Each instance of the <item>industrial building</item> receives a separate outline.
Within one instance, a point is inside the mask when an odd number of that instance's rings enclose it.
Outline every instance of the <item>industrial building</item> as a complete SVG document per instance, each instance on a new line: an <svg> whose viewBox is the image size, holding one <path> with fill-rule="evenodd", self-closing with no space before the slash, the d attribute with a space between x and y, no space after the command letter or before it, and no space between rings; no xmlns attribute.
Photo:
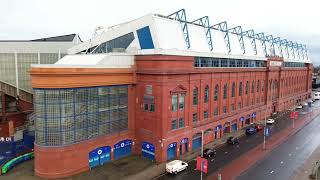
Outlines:
<svg viewBox="0 0 320 180"><path fill-rule="evenodd" d="M17 129L23 130L24 126L27 121L28 117L32 117L33 107L32 103L33 101L33 92L31 85L29 71L31 67L31 64L52 64L56 62L67 54L67 50L72 47L81 42L81 40L78 35L74 34L52 37L30 40L0 40L0 97L1 101L0 106L0 137L6 137L15 135Z"/></svg>
<svg viewBox="0 0 320 180"><path fill-rule="evenodd" d="M39 176L49 178L58 178L70 176L134 153L158 162L163 162L183 156L186 152L198 149L203 141L206 144L216 140L227 134L238 130L277 111L282 111L293 107L298 103L310 98L312 81L311 77L313 67L305 45L251 30L245 30L240 26L229 28L226 22L210 24L208 16L192 21L187 20L183 9L168 16L149 14L129 22L110 27L91 39L69 49L68 54L54 64L34 64L30 70L34 99L36 133L35 148L35 173ZM200 137L204 130L204 139Z"/></svg>

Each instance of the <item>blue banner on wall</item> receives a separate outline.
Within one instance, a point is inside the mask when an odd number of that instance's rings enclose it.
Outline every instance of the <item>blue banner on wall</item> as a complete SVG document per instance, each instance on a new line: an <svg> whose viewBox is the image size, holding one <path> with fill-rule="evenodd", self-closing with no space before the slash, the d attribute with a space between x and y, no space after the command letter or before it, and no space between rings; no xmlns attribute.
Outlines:
<svg viewBox="0 0 320 180"><path fill-rule="evenodd" d="M142 156L150 159L153 160L155 159L155 146L153 144L146 142L142 142Z"/></svg>
<svg viewBox="0 0 320 180"><path fill-rule="evenodd" d="M127 146L131 146L132 144L132 140L126 139L128 140L125 140L121 141L114 145L114 146L115 151L116 149L123 148Z"/></svg>
<svg viewBox="0 0 320 180"><path fill-rule="evenodd" d="M244 117L242 117L238 120L243 121L245 120Z"/></svg>
<svg viewBox="0 0 320 180"><path fill-rule="evenodd" d="M168 149L173 148L175 148L177 146L177 142L174 142L168 145Z"/></svg>
<svg viewBox="0 0 320 180"><path fill-rule="evenodd" d="M188 138L183 138L180 143L183 144L189 143L188 142Z"/></svg>

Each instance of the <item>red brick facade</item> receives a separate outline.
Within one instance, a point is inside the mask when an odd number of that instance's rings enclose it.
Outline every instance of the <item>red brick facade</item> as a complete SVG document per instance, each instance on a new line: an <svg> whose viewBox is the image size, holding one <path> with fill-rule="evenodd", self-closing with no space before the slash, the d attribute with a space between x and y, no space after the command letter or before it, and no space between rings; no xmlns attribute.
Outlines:
<svg viewBox="0 0 320 180"><path fill-rule="evenodd" d="M89 169L88 158L89 152L98 147L105 146L112 146L123 139L133 139L133 152L140 155L142 142L152 143L155 147L155 158L157 162L165 162L167 158L167 150L169 145L176 142L176 158L181 152L182 156L187 149L192 151L192 138L205 130L204 144L214 141L224 135L223 128L225 132L232 132L231 125L236 123L237 129L243 128L247 124L264 118L266 109L267 117L274 111L280 111L293 107L298 101L302 101L308 98L311 92L311 79L312 65L300 68L269 67L269 61L282 61L282 59L270 58L267 63L267 67L259 68L194 68L194 57L154 55L135 56L136 63L134 68L132 85L130 85L128 94L129 98L128 104L129 108L128 119L129 126L128 131L113 135L101 137L76 144L59 147L43 147L35 146L35 171L37 175L49 178L57 178L69 176ZM172 95L185 96L183 110L172 111ZM172 130L172 119L184 118L184 127ZM193 89L198 88L198 100L197 105L193 105ZM154 111L145 110L145 104L155 106ZM218 99L214 101L215 88L218 84ZM205 98L205 89L208 89L208 102L204 102ZM180 143L184 138L188 138L188 145ZM225 84L227 88L226 99L223 98ZM240 82L242 82L242 96L239 95ZM33 86L39 84L36 78L33 78ZM271 90L271 82L279 83ZM193 116L197 112L197 121L193 123ZM208 117L204 119L204 111L207 111ZM235 85L233 98L232 93L233 82ZM87 78L89 87L92 78ZM51 82L50 87L54 89L54 82ZM271 101L271 91L275 101ZM246 86L248 80L248 91L246 94ZM215 108L219 109L216 116ZM224 106L227 110L224 114ZM254 83L252 92L252 81ZM231 109L232 104L235 110ZM54 73L50 76L55 77Z"/></svg>

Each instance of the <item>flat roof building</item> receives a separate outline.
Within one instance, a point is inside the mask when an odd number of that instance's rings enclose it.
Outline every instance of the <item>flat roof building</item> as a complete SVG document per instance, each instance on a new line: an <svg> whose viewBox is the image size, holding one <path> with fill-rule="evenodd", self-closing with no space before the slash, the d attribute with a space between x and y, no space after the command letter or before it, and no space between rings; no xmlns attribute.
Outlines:
<svg viewBox="0 0 320 180"><path fill-rule="evenodd" d="M111 27L89 40L70 48L67 55L53 65L33 65L30 72L34 94L34 100L36 118L35 167L36 175L49 178L59 178L69 176L135 153L159 162L164 162L182 156L187 152L200 148L201 142L209 143L260 120L276 111L281 111L291 108L296 104L310 98L312 65L306 46L283 39L243 30L240 26L228 29L226 21L211 26L207 17L192 21L185 20L185 11L181 10L168 16L149 14L138 19ZM204 139L200 136L204 130Z"/></svg>

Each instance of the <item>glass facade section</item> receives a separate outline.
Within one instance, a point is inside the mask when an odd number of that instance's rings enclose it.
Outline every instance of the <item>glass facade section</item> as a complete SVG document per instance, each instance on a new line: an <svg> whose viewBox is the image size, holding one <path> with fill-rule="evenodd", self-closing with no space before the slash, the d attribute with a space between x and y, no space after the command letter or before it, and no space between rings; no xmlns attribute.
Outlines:
<svg viewBox="0 0 320 180"><path fill-rule="evenodd" d="M60 89L34 89L34 104L36 117L35 126L36 135L35 140L36 144L43 146L58 146L71 144L94 138L100 136L119 132L128 129L128 90L127 86L106 86L104 87L76 88Z"/></svg>
<svg viewBox="0 0 320 180"><path fill-rule="evenodd" d="M196 86L193 91L193 105L197 105L198 103L198 89Z"/></svg>
<svg viewBox="0 0 320 180"><path fill-rule="evenodd" d="M92 53L94 54L105 53L112 52L114 48L121 48L126 49L131 43L134 39L134 35L131 31L131 33L129 33L111 40L103 43L99 45L96 47L95 48ZM86 52L89 53L91 52Z"/></svg>
<svg viewBox="0 0 320 180"><path fill-rule="evenodd" d="M241 59L223 58L205 57L195 57L194 60L194 66L197 67L239 67L248 67L255 68L262 67L266 67L266 65L265 61L259 60L251 60Z"/></svg>

